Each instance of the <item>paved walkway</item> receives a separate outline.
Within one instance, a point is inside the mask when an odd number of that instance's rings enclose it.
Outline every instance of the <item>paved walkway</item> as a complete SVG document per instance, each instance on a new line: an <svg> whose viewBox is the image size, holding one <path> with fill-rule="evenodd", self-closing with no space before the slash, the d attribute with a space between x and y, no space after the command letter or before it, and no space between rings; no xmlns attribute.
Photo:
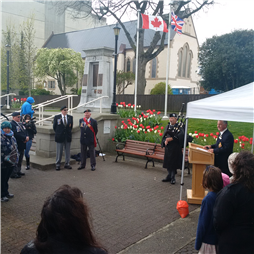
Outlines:
<svg viewBox="0 0 254 254"><path fill-rule="evenodd" d="M160 182L167 175L161 163L155 163L155 167L144 168L145 164L144 160L127 157L125 163L120 158L118 163L114 162L115 156L107 155L104 162L101 157L97 158L97 169L93 172L88 168L78 171L78 164L72 164L73 170L64 169L56 172L54 169L40 170L33 168L29 171L25 171L26 175L20 179L10 179L10 192L15 194L14 198L1 206L1 232L2 254L10 253L17 254L27 242L34 238L36 233L36 228L40 219L40 212L46 197L63 184L80 187L90 207L93 219L94 230L103 245L108 249L109 253L134 254L138 253L142 254L151 253L157 254L162 253L197 253L194 249L194 242L200 205L189 205L190 214L186 219L181 219L176 209L176 204L179 199L180 185L180 169L176 178L177 183L173 185ZM186 189L191 187L191 176L185 171L183 194L183 199L186 200Z"/></svg>

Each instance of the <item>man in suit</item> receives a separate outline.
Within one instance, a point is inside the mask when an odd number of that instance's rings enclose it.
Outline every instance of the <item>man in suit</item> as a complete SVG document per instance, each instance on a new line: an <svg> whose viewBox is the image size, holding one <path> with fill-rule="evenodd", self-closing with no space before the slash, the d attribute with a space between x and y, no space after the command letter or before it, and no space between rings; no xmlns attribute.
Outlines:
<svg viewBox="0 0 254 254"><path fill-rule="evenodd" d="M214 165L219 168L220 168L222 172L230 176L232 175L229 170L228 165L228 159L229 155L233 152L234 138L232 134L227 128L228 123L225 121L219 120L217 123L217 127L220 132L219 136L217 140L216 144L215 144L203 147L209 150L207 151L214 153L215 155L215 161Z"/></svg>
<svg viewBox="0 0 254 254"><path fill-rule="evenodd" d="M69 163L70 163L70 149L72 138L73 118L72 116L67 114L68 110L66 106L64 106L59 110L61 110L61 114L57 115L54 117L53 128L55 132L55 142L57 143L56 150L56 170L59 171L60 169L61 160L62 158L63 148L65 148L65 164L64 168L71 169L73 169L72 168Z"/></svg>
<svg viewBox="0 0 254 254"><path fill-rule="evenodd" d="M11 178L20 178L20 177L25 175L25 173L21 172L21 168L24 154L24 150L26 149L26 142L29 141L29 137L26 129L24 125L20 121L21 117L19 112L13 112L12 114L13 120L11 121L12 129L13 132L17 142L19 155L19 160L16 167L14 169L12 173Z"/></svg>
<svg viewBox="0 0 254 254"><path fill-rule="evenodd" d="M81 146L81 162L80 166L78 170L84 169L86 167L87 149L88 147L89 149L90 158L91 170L94 171L95 169L96 164L95 153L96 141L96 137L98 130L97 126L97 122L95 119L91 118L91 110L87 108L84 112L84 118L79 119L79 124L81 132L80 140Z"/></svg>

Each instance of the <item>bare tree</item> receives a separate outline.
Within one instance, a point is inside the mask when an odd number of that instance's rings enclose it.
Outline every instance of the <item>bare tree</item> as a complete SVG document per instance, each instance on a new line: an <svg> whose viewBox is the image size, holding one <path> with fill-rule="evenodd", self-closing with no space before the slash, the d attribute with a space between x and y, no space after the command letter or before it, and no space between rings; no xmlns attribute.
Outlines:
<svg viewBox="0 0 254 254"><path fill-rule="evenodd" d="M128 14L131 12L136 14L138 9L142 13L153 15L163 16L163 17L167 24L169 24L168 15L164 15L165 10L169 10L165 7L169 6L169 2L165 3L167 1L157 1L153 0L147 1L114 0L96 0L94 1L77 1L61 2L55 3L59 11L64 11L68 8L72 9L73 18L85 18L90 14L96 15L100 19L104 17L112 16L121 26L132 48L136 55L136 47L137 35L135 35L133 39L122 21L123 16ZM155 32L154 36L149 47L144 49L144 36L145 30L141 29L142 25L140 21L139 34L139 43L138 68L138 83L137 94L144 94L146 83L145 75L146 65L148 62L160 54L165 49L165 39L166 33L159 32ZM190 16L205 7L214 4L214 0L187 0L185 1L174 1L172 5L175 13L177 15L182 19L188 18Z"/></svg>

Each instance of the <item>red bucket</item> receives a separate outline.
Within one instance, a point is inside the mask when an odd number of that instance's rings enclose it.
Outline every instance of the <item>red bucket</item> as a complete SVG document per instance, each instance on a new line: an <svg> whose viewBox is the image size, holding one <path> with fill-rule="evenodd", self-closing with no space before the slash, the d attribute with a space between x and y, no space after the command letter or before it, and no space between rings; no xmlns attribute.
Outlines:
<svg viewBox="0 0 254 254"><path fill-rule="evenodd" d="M185 218L189 213L189 207L187 202L182 200L181 200L179 201L178 202L176 208L178 211L181 217L181 218Z"/></svg>

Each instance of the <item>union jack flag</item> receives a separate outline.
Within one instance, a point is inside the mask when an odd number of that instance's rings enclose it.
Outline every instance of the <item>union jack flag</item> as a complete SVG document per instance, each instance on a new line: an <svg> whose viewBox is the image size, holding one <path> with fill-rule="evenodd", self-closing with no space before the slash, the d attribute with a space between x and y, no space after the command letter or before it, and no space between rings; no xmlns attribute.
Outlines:
<svg viewBox="0 0 254 254"><path fill-rule="evenodd" d="M182 28L184 24L184 21L178 17L178 16L173 13L175 12L172 12L171 17L171 23L172 29L178 33L178 34L182 34Z"/></svg>

